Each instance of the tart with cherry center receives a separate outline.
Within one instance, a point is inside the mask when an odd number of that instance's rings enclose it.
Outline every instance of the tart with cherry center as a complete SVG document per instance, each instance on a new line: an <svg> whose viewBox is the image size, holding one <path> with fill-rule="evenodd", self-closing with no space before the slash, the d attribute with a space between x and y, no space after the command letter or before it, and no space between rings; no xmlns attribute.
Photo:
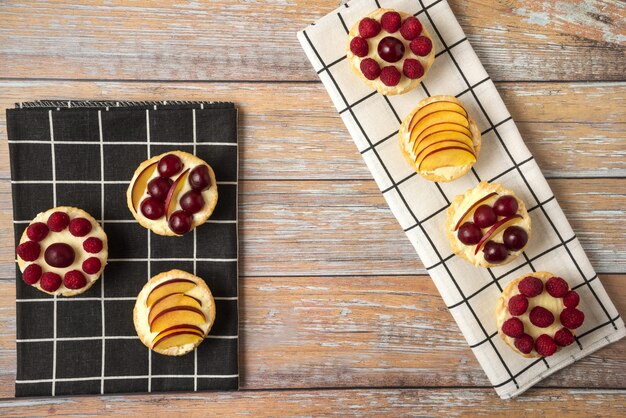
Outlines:
<svg viewBox="0 0 626 418"><path fill-rule="evenodd" d="M98 280L107 262L108 252L108 241L105 232L93 217L83 210L75 207L60 206L39 214L32 220L22 235L17 248L17 260L24 282L46 293L53 295L73 296L85 292Z"/></svg>
<svg viewBox="0 0 626 418"><path fill-rule="evenodd" d="M143 226L160 235L169 236L181 236L206 222L211 215L217 203L218 195L217 186L214 171L205 161L191 154L181 151L172 151L151 158L143 162L136 170L127 190L127 204L135 219Z"/></svg>

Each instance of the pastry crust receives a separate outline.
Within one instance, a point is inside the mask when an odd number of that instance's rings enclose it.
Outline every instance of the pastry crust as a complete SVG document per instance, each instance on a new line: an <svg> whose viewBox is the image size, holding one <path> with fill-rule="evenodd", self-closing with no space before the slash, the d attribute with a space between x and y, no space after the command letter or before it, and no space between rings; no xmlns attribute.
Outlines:
<svg viewBox="0 0 626 418"><path fill-rule="evenodd" d="M511 190L505 188L499 184L482 181L474 188L470 189L462 195L458 195L452 202L447 211L447 218L445 226L447 235L453 252L457 255L463 258L475 266L488 268L501 266L509 263L519 256L528 245L531 239L531 221L523 201L518 198ZM499 196L508 195L512 195L517 199L518 205L518 213L523 218L514 225L523 225L528 235L528 240L526 246L520 250L516 251L510 251L508 257L503 262L495 264L485 260L480 250L478 254L474 254L475 245L467 246L459 241L454 227L465 210L472 204L492 192L496 192ZM463 212L459 213L460 208L463 208ZM466 203L466 199L471 199L467 202Z"/></svg>
<svg viewBox="0 0 626 418"><path fill-rule="evenodd" d="M149 166L154 163L159 161L162 157L169 154L173 154L179 157L185 164L190 169L198 165L207 165L211 181L211 186L207 189L201 192L205 201L205 205L202 210L194 214L192 224L190 231L206 222L212 214L218 201L218 193L216 180L214 172L211 166L203 160L192 154L182 151L177 150L167 152L153 157L141 163L136 170L131 180L127 190L127 206L132 214L139 224L157 234L164 236L182 236L173 232L169 227L165 217L155 220L148 219L140 213L134 209L132 201L132 189L135 182L139 175ZM158 173L155 169L155 173L151 178L157 177ZM145 192L143 197L147 196L147 192Z"/></svg>
<svg viewBox="0 0 626 418"><path fill-rule="evenodd" d="M161 354L171 356L180 356L189 353L202 343L210 331L214 323L216 311L214 299L210 290L204 281L199 277L182 270L174 269L169 271L160 273L152 277L144 286L137 297L133 313L133 320L136 332L139 338L145 346L154 351ZM193 344L188 344L185 346L171 347L167 349L153 348L153 339L159 333L151 333L148 321L149 308L145 304L150 293L155 287L163 282L178 278L183 278L194 282L198 286L193 290L199 292L194 294L194 298L203 300L202 311L207 319L206 325L202 328L204 332L202 339Z"/></svg>
<svg viewBox="0 0 626 418"><path fill-rule="evenodd" d="M413 145L410 142L411 131L409 129L412 118L418 111L429 104L441 101L456 103L465 109L462 102L453 96L440 95L423 99L404 119L399 129L399 139L401 152L405 159L421 177L434 182L449 182L457 179L463 176L469 172L474 164L471 164L461 167L450 177L445 177L434 172L430 172L419 170L414 160L407 149ZM472 134L472 138L474 153L477 160L481 149L481 134L475 122L466 110L469 127L468 128Z"/></svg>
<svg viewBox="0 0 626 418"><path fill-rule="evenodd" d="M430 39L432 43L432 48L430 52L427 56L423 57L412 54L408 45L410 43L399 35L398 36L405 45L405 49L411 54L410 58L417 59L422 65L424 69L424 74L421 78L411 80L402 75L408 82L401 86L402 82L395 86L387 86L378 78L374 80L367 79L362 73L360 69L360 64L363 59L368 58L372 58L369 53L366 57L358 57L351 52L350 47L350 43L354 37L359 36L359 22L364 18L368 17L380 21L381 16L385 13L390 11L399 13L403 21L411 15L403 12L390 9L379 8L373 11L355 23L349 32L349 36L347 44L347 57L352 69L361 79L365 83L373 89L384 95L396 95L405 93L417 87L426 76L435 59L435 45L432 37L428 32L424 26L420 35ZM397 67L402 74L402 64L405 58L395 63L388 63L376 56L374 59L382 66L391 65ZM399 34L399 31L393 34ZM385 30L381 29L381 33Z"/></svg>

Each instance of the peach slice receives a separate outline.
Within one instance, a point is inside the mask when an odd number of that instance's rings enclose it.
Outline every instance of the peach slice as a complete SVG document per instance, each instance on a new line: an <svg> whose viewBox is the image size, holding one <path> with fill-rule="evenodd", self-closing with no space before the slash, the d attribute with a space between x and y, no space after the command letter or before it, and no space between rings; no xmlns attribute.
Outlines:
<svg viewBox="0 0 626 418"><path fill-rule="evenodd" d="M195 326L187 325L179 325L162 331L154 337L152 343L155 344L159 340L164 337L165 337L174 333L179 333L183 332L188 333L192 333L200 336L204 335L203 331L199 328Z"/></svg>
<svg viewBox="0 0 626 418"><path fill-rule="evenodd" d="M457 103L446 101L438 101L429 104L423 107L416 112L412 118L409 126L409 130L412 130L418 122L426 116L433 113L441 111L448 111L455 112L467 118L467 113L463 107Z"/></svg>
<svg viewBox="0 0 626 418"><path fill-rule="evenodd" d="M206 323L206 318L202 311L192 307L184 306L180 307L174 307L163 311L158 314L150 325L150 333L159 332L176 325L193 325L198 326Z"/></svg>
<svg viewBox="0 0 626 418"><path fill-rule="evenodd" d="M189 173L189 169L187 169L177 178L171 186L165 201L166 220L169 219L170 215L174 212L177 205L178 200L178 196L183 188Z"/></svg>
<svg viewBox="0 0 626 418"><path fill-rule="evenodd" d="M160 284L153 288L146 301L146 305L149 307L162 298L168 295L176 293L184 293L190 290L196 286L196 283L190 280L186 279L171 279Z"/></svg>
<svg viewBox="0 0 626 418"><path fill-rule="evenodd" d="M176 294L171 294L164 297L155 302L152 306L148 318L148 322L151 323L154 319L157 316L163 311L170 308L178 306L188 306L197 308L201 308L201 303L196 299L190 296L186 295L182 293L174 293Z"/></svg>
<svg viewBox="0 0 626 418"><path fill-rule="evenodd" d="M136 212L138 210L138 206L142 198L145 193L147 188L147 184L152 176L157 167L158 161L147 166L139 175L135 181L132 188L131 194L133 207Z"/></svg>
<svg viewBox="0 0 626 418"><path fill-rule="evenodd" d="M415 126L411 131L416 131L420 133L427 128L433 125L444 123L450 123L460 125L468 129L469 125L468 119L464 116L458 113L451 111L439 111L428 115L421 119Z"/></svg>
<svg viewBox="0 0 626 418"><path fill-rule="evenodd" d="M425 129L421 132L414 130L411 132L410 143L418 143L425 137L434 133L442 131L454 131L463 133L472 139L472 134L469 129L461 125L456 124L452 123L440 123L438 124L432 125Z"/></svg>
<svg viewBox="0 0 626 418"><path fill-rule="evenodd" d="M459 145L457 146L444 147L435 150L426 155L418 166L418 170L429 171L433 171L439 168L453 166L463 166L473 164L476 160L475 154L464 145Z"/></svg>
<svg viewBox="0 0 626 418"><path fill-rule="evenodd" d="M490 238L506 228L519 219L523 219L521 215L516 214L512 216L505 218L495 223L483 236L476 246L475 251L476 255L479 251Z"/></svg>
<svg viewBox="0 0 626 418"><path fill-rule="evenodd" d="M455 226L454 231L457 231L458 229L474 208L478 207L481 204L485 202L491 198L497 196L497 192L491 192L475 202L464 212L463 216L460 217Z"/></svg>
<svg viewBox="0 0 626 418"><path fill-rule="evenodd" d="M451 147L459 147L465 149L473 155L474 155L473 148L462 142L454 140L447 140L443 141L437 142L424 149L417 155L415 160L418 167L422 163L424 159L441 149L448 149ZM450 161L442 166L451 166L460 165L453 162L455 161Z"/></svg>
<svg viewBox="0 0 626 418"><path fill-rule="evenodd" d="M188 344L195 344L204 338L203 336L195 333L180 331L182 332L175 332L167 335L161 338L154 344L153 348L163 349L164 350L173 347L179 347Z"/></svg>
<svg viewBox="0 0 626 418"><path fill-rule="evenodd" d="M441 131L423 138L420 142L416 142L414 146L413 153L418 156L421 151L438 142L445 141L455 141L464 143L473 150L474 148L473 143L471 138L463 133L458 132L454 131Z"/></svg>

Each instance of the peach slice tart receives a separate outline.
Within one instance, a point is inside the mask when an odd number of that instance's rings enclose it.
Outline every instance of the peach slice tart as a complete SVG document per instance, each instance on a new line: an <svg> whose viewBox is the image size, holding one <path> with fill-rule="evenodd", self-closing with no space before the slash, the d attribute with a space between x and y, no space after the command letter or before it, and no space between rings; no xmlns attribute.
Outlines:
<svg viewBox="0 0 626 418"><path fill-rule="evenodd" d="M439 182L446 182L454 180L466 174L476 161L480 151L481 141L481 135L475 123L458 99L452 96L434 96L423 100L417 106L404 120L399 131L400 147L403 155L416 172L426 179Z"/></svg>
<svg viewBox="0 0 626 418"><path fill-rule="evenodd" d="M498 184L481 182L475 188L468 190L465 194L457 196L448 208L447 215L446 230L453 252L476 266L487 267L492 267L509 263L522 253L530 238L531 230L531 221L523 202L515 196L513 192Z"/></svg>
<svg viewBox="0 0 626 418"><path fill-rule="evenodd" d="M202 342L209 332L215 320L215 305L213 297L207 285L201 278L186 272L174 269L170 271L161 273L151 278L138 295L133 312L133 318L136 331L143 344L154 351L165 355L176 356L183 355L192 351Z"/></svg>
<svg viewBox="0 0 626 418"><path fill-rule="evenodd" d="M178 236L183 235L206 222L211 215L217 203L218 195L216 180L213 170L206 162L191 154L181 151L172 151L151 158L145 161L136 169L127 191L127 205L136 220L143 226L160 235L169 236Z"/></svg>
<svg viewBox="0 0 626 418"><path fill-rule="evenodd" d="M504 289L496 304L496 320L499 335L509 347L521 355L529 358L533 357L550 356L561 349L574 343L576 331L584 322L585 315L579 308L580 297L575 291L571 289L567 281L548 272L534 272L529 274L525 274L510 282Z"/></svg>
<svg viewBox="0 0 626 418"><path fill-rule="evenodd" d="M98 280L107 263L108 253L108 241L106 233L94 218L83 210L75 207L59 206L38 214L30 223L22 235L16 250L18 263L24 282L46 293L53 295L73 296L85 292Z"/></svg>

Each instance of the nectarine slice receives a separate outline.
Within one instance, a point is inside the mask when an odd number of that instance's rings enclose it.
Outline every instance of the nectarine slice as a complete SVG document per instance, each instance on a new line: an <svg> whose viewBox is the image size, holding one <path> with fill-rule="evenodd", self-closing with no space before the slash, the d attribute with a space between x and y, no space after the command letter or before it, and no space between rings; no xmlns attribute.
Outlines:
<svg viewBox="0 0 626 418"><path fill-rule="evenodd" d="M437 149L426 156L424 158L418 166L418 170L432 171L442 167L457 166L463 166L473 164L476 160L475 155L463 145L459 144L458 146L451 146Z"/></svg>
<svg viewBox="0 0 626 418"><path fill-rule="evenodd" d="M415 113L410 122L409 128L411 131L416 124L422 119L426 116L433 113L441 111L448 111L455 112L467 118L467 113L463 107L457 103L446 101L438 101L429 104L423 107Z"/></svg>
<svg viewBox="0 0 626 418"><path fill-rule="evenodd" d="M165 203L166 219L169 219L170 215L175 211L177 204L179 195L186 183L186 180L189 174L189 169L187 169L175 180L170 189L166 198Z"/></svg>
<svg viewBox="0 0 626 418"><path fill-rule="evenodd" d="M417 155L423 150L428 147L438 142L447 141L456 141L464 143L473 150L473 144L472 139L463 133L458 132L454 131L441 131L423 138L420 142L414 145L413 153Z"/></svg>
<svg viewBox="0 0 626 418"><path fill-rule="evenodd" d="M164 297L154 303L151 308L148 318L148 322L151 323L158 314L167 309L178 306L189 306L197 308L201 308L201 303L196 299L182 293L175 293Z"/></svg>
<svg viewBox="0 0 626 418"><path fill-rule="evenodd" d="M184 293L190 290L196 286L196 283L190 280L186 279L171 279L160 284L153 288L147 299L146 304L149 307L162 298L168 295L176 293Z"/></svg>
<svg viewBox="0 0 626 418"><path fill-rule="evenodd" d="M462 142L454 140L445 140L432 144L424 149L416 156L415 160L418 167L424 159L428 156L441 149L447 149L451 147L459 147L463 148L467 150L474 155L473 148ZM447 165L458 165L453 163Z"/></svg>
<svg viewBox="0 0 626 418"><path fill-rule="evenodd" d="M455 231L457 231L467 217L468 217L472 210L484 202L485 202L491 198L497 196L497 192L491 192L475 202L469 207L459 219L456 224L454 230Z"/></svg>
<svg viewBox="0 0 626 418"><path fill-rule="evenodd" d="M505 218L497 222L485 233L476 246L475 251L476 255L479 251L489 239L508 227L519 219L523 219L521 215L516 214L512 216Z"/></svg>
<svg viewBox="0 0 626 418"><path fill-rule="evenodd" d="M179 333L183 332L188 333L192 333L200 336L204 335L203 331L199 328L194 326L184 325L180 325L182 326L173 327L165 330L157 334L152 341L154 345L158 340L159 340L165 337L174 333Z"/></svg>
<svg viewBox="0 0 626 418"><path fill-rule="evenodd" d="M416 131L421 132L427 128L433 125L443 123L451 123L460 125L467 128L469 127L469 123L466 117L458 113L451 111L439 111L428 115L421 119L415 126L412 131Z"/></svg>
<svg viewBox="0 0 626 418"><path fill-rule="evenodd" d="M185 306L181 307L176 307L163 311L156 316L150 326L150 332L159 332L176 325L193 325L197 326L205 323L206 319L202 311L192 307Z"/></svg>
<svg viewBox="0 0 626 418"><path fill-rule="evenodd" d="M158 161L147 166L139 175L135 181L132 188L131 195L133 207L136 212L138 210L138 206L142 198L145 193L147 188L147 184L154 173L154 172L157 167Z"/></svg>
<svg viewBox="0 0 626 418"><path fill-rule="evenodd" d="M177 347L182 346L188 344L195 344L204 338L202 337L204 336L193 333L183 332L176 332L163 337L154 344L153 348L163 349L164 350L173 347Z"/></svg>
<svg viewBox="0 0 626 418"><path fill-rule="evenodd" d="M461 125L456 124L452 123L440 123L438 124L432 125L425 129L421 132L414 130L411 132L410 143L418 143L425 137L434 133L442 131L454 131L463 133L472 139L472 134L469 129Z"/></svg>

